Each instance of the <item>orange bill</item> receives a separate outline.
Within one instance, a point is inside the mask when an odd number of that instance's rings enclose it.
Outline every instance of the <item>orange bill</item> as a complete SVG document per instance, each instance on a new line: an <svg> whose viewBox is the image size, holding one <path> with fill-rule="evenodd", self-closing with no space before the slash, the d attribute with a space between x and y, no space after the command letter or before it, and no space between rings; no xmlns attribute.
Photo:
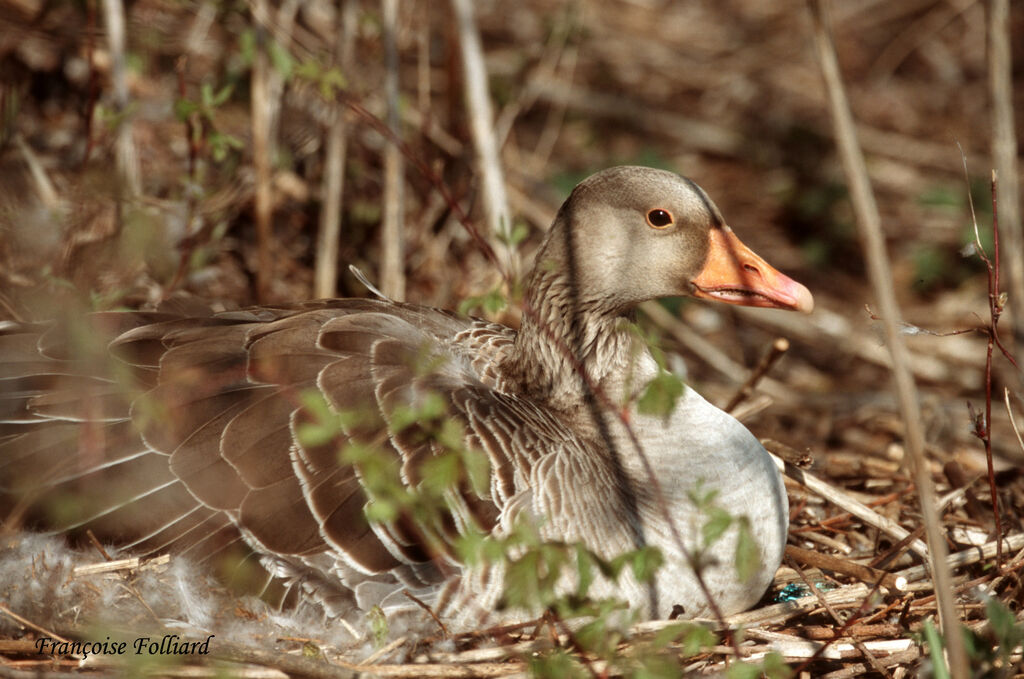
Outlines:
<svg viewBox="0 0 1024 679"><path fill-rule="evenodd" d="M738 305L796 310L808 313L813 310L813 297L806 287L786 276L771 266L741 242L729 227L711 228L709 233L710 248L704 267L691 282L695 288L694 296Z"/></svg>

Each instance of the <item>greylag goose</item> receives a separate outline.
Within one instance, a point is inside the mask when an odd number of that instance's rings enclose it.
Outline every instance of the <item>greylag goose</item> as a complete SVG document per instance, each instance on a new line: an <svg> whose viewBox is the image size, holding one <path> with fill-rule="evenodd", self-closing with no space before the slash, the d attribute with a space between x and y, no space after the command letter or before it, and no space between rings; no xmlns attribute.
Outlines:
<svg viewBox="0 0 1024 679"><path fill-rule="evenodd" d="M626 576L594 585L590 594L623 598L644 617L709 615L709 594L726 615L752 606L769 586L787 540L788 504L781 477L761 444L745 427L686 386L667 413L646 413L636 403L661 369L628 321L637 303L684 294L733 304L811 311L809 290L775 270L740 242L702 189L674 173L639 167L617 167L597 173L578 185L558 212L530 277L520 330L421 306L370 299L326 300L193 316L165 311L96 313L80 326L8 323L0 328L0 485L22 508L49 498L47 526L91 528L141 554L167 552L207 555L240 538L274 575L295 579L333 615L350 616L407 588L449 615L496 608L502 580L484 566L468 570L402 512L369 521L366 466L338 456L345 443L357 442L400 469L402 481L413 486L440 449L428 423L409 417L410 407L441 395L446 419L458 422L464 447L484 453L489 466L486 485L462 483L451 493L450 528L506 533L517 519L532 519L543 540L582 544L606 559L647 544L659 548L665 560L651 586ZM734 564L738 531L731 529L701 555L704 592L693 571L706 517L695 503L696 488L714 492L717 505L748 519L761 568L741 579ZM304 423L316 422L308 393L318 394L330 413L356 413L330 441L299 436Z"/></svg>

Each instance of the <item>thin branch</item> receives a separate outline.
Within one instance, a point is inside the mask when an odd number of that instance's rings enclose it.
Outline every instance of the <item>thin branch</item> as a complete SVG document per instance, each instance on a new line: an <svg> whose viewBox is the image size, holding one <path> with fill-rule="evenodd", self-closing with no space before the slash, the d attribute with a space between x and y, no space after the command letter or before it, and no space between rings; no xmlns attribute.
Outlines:
<svg viewBox="0 0 1024 679"><path fill-rule="evenodd" d="M991 96L992 130L991 150L997 173L1007 179L1001 189L1002 218L1007 238L1007 259L1009 279L1009 299L1013 311L1012 318L1015 337L1024 337L1024 234L1021 223L1017 163L1017 142L1014 123L1013 90L1009 19L1009 0L992 0L989 4L988 42L989 46L989 87Z"/></svg>
<svg viewBox="0 0 1024 679"><path fill-rule="evenodd" d="M878 590L881 583L880 578L865 598L861 608L852 615L844 622L838 612L823 595L821 591L810 582L793 557L789 556L787 560L789 564L797 573L809 591L815 595L838 627L833 639L823 645L811 658L806 661L796 670L796 674L800 674L804 668L824 652L825 648L842 636L844 632L867 612L874 594ZM891 676L879 662L879 659L864 646L863 642L854 639L853 643L869 663L873 669L887 678ZM788 545L787 550L792 549Z"/></svg>
<svg viewBox="0 0 1024 679"><path fill-rule="evenodd" d="M347 154L347 125L342 107L335 107L335 118L328 129L325 153L325 164L322 191L323 200L318 230L314 277L314 296L318 298L335 297L337 293L338 263L345 161ZM345 2L342 8L339 33L340 53L336 60L340 65L343 73L347 73L352 60L355 42L354 34L357 20L357 7L355 2Z"/></svg>
<svg viewBox="0 0 1024 679"><path fill-rule="evenodd" d="M935 508L935 493L925 456L923 426L916 386L907 363L907 351L898 327L899 311L892 285L892 277L878 210L870 184L863 155L857 140L853 120L842 81L838 60L832 40L826 0L808 0L814 24L814 39L828 94L836 139L844 171L850 184L851 196L873 290L878 299L892 362L898 397L907 435L906 440L910 464L918 491L918 497L927 535L940 613L940 623L947 646L952 674L956 678L969 677L969 669L952 592L952 577L946 560L947 550L939 516Z"/></svg>
<svg viewBox="0 0 1024 679"><path fill-rule="evenodd" d="M774 340L769 350L763 357L747 379L730 400L724 409L727 412L733 412L736 407L750 396L758 383L768 372L789 348L789 340L780 337Z"/></svg>
<svg viewBox="0 0 1024 679"><path fill-rule="evenodd" d="M125 59L126 21L124 7L121 0L104 0L103 5L111 62L111 81L113 86L115 111L118 117L116 144L117 154L117 166L122 184L130 197L140 194L140 171L138 157L133 138L133 128L129 111L129 98L126 74Z"/></svg>
<svg viewBox="0 0 1024 679"><path fill-rule="evenodd" d="M257 235L258 258L256 272L256 295L259 302L266 303L269 299L271 282L274 278L272 253L273 249L271 221L272 216L271 153L270 127L272 118L269 108L269 76L270 66L267 52L269 36L259 17L267 17L269 10L266 0L252 0L251 10L255 19L254 24L256 44L251 79L251 105L254 167L256 176L254 209Z"/></svg>
<svg viewBox="0 0 1024 679"><path fill-rule="evenodd" d="M1008 388L1004 388L1004 400L1009 419L1012 427L1022 451L1024 451L1024 440L1022 437L1014 416L1013 413L1010 402L1010 391Z"/></svg>
<svg viewBox="0 0 1024 679"><path fill-rule="evenodd" d="M490 99L487 76L479 33L474 20L472 0L450 0L457 22L465 86L465 95L471 131L482 183L483 201L490 239L507 269L513 272L518 270L513 251L498 236L511 230L510 213L497 140L494 131L494 119Z"/></svg>
<svg viewBox="0 0 1024 679"><path fill-rule="evenodd" d="M985 410L984 421L974 417L974 433L982 441L985 450L990 494L995 524L995 535L997 547L997 569L1001 569L1003 558L1000 540L1003 534L997 487L995 481L991 437L992 381L992 367L993 345L999 342L998 331L998 322L1004 306L1004 298L999 291L1000 281L1000 248L997 205L997 175L993 170L991 184L993 215L993 260L990 260L983 249L979 247L978 252L988 271L988 294L990 321L987 331L988 338L985 371ZM1000 344L1003 353L1013 361L1009 354ZM975 230L977 233L977 224L975 220Z"/></svg>
<svg viewBox="0 0 1024 679"><path fill-rule="evenodd" d="M394 144L386 144L384 151L384 203L382 225L381 288L389 298L401 301L405 299L404 249L402 229L404 213L403 187L404 165L401 148ZM399 124L397 30L398 0L383 0L383 35L386 59L385 91L387 102L387 126L393 135L400 139L401 135Z"/></svg>
<svg viewBox="0 0 1024 679"><path fill-rule="evenodd" d="M840 508L897 540L904 540L912 534L892 520L876 512L857 500L841 489L834 487L810 473L785 462L773 453L772 458L778 468L789 477ZM929 550L921 540L912 540L910 548L923 558L928 558ZM770 441L764 441L769 451L773 447Z"/></svg>

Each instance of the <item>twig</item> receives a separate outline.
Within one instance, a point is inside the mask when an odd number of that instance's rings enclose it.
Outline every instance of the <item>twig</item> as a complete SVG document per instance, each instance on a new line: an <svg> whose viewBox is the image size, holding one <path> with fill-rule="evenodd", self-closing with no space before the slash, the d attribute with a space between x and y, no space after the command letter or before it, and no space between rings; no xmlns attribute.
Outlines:
<svg viewBox="0 0 1024 679"><path fill-rule="evenodd" d="M902 540L910 535L908 531L895 522L880 514L853 498L843 491L830 485L824 481L805 471L786 463L779 457L772 455L773 462L789 477L844 510L872 526L898 540ZM924 543L919 540L914 540L911 548L923 558L928 558L929 550Z"/></svg>
<svg viewBox="0 0 1024 679"><path fill-rule="evenodd" d="M919 541L924 532L924 526L919 526L918 528L884 552L874 557L868 564L869 567L883 569L905 553L912 543Z"/></svg>
<svg viewBox="0 0 1024 679"><path fill-rule="evenodd" d="M117 164L121 183L131 197L140 193L140 169L133 137L133 127L129 113L129 99L125 63L125 44L126 24L124 8L122 0L104 0L103 5L111 62L110 75L114 93L114 103L116 112L119 117L116 136Z"/></svg>
<svg viewBox="0 0 1024 679"><path fill-rule="evenodd" d="M889 590L902 591L906 590L906 581L892 574L844 559L791 545L786 545L785 552L787 557L813 567L825 569L857 578L867 583L872 584L878 583Z"/></svg>
<svg viewBox="0 0 1024 679"><path fill-rule="evenodd" d="M100 91L99 76L95 61L95 50L94 39L96 23L96 0L86 0L86 24L85 28L86 44L86 59L89 70L88 93L88 101L84 109L84 118L83 125L86 136L86 144L82 160L82 169L86 168L96 142L93 127L93 123Z"/></svg>
<svg viewBox="0 0 1024 679"><path fill-rule="evenodd" d="M1022 451L1024 451L1024 439L1023 439L1013 414L1010 402L1010 392L1009 388L1004 388L1004 400L1010 423L1012 427Z"/></svg>
<svg viewBox="0 0 1024 679"><path fill-rule="evenodd" d="M164 287L163 294L166 297L174 291L185 277L192 254L198 242L197 234L193 233L193 226L197 209L197 179L200 142L205 129L202 123L196 124L199 117L198 112L194 112L184 118L187 145L189 150L188 157L188 189L186 193L186 216L184 232L185 236L179 244L179 257L178 266L174 276L170 283ZM188 55L182 55L175 62L179 98L185 101L187 94L185 75L188 61Z"/></svg>
<svg viewBox="0 0 1024 679"><path fill-rule="evenodd" d="M456 217L479 248L484 256L497 270L500 277L507 282L511 281L508 272L502 265L490 244L480 233L468 216L460 203L453 195L448 186L439 174L416 153L378 117L373 114L354 97L345 92L339 92L335 97L341 101L352 111L400 150L402 154L416 169L441 195Z"/></svg>
<svg viewBox="0 0 1024 679"><path fill-rule="evenodd" d="M108 553L97 538L92 530L93 529L87 529L86 533L91 543L94 547L104 558L107 562L113 561L112 557Z"/></svg>
<svg viewBox="0 0 1024 679"><path fill-rule="evenodd" d="M779 314L769 309L760 309L752 307L737 307L732 310L746 322L752 322L794 339L833 351L849 354L869 363L891 369L892 357L886 348L879 343L877 335L873 332L867 332L851 323L847 318L819 304L812 315ZM971 364L963 360L972 353L964 350L963 345L946 348L947 342L935 345L944 352L936 356L935 349L928 353L908 347L909 367L916 377L934 382L951 381L966 389L974 389L980 387L980 380L972 370L964 370L959 366ZM827 338L828 342L823 343L821 338Z"/></svg>
<svg viewBox="0 0 1024 679"><path fill-rule="evenodd" d="M811 583L794 559L789 557L790 565L797 573L806 586L816 597L833 620L839 627L833 640L825 643L815 654L796 669L795 674L799 675L803 669L821 655L831 645L832 641L838 640L847 628L856 622L866 610L873 595L878 589L881 582L880 578L866 596L860 609L844 621L833 607L825 598L819 589ZM882 675L888 677L892 676L878 662L877 658L864 645L861 641L854 639L853 644L873 668Z"/></svg>
<svg viewBox="0 0 1024 679"><path fill-rule="evenodd" d="M8 608L5 604L0 603L0 612L18 623L63 643L70 643L69 640L43 627L38 625L14 612Z"/></svg>
<svg viewBox="0 0 1024 679"><path fill-rule="evenodd" d="M269 99L269 76L270 66L267 51L268 34L258 17L267 17L269 11L267 0L252 0L251 10L254 17L254 31L256 39L251 78L251 103L253 150L253 160L255 171L255 187L254 214L256 223L258 256L255 274L257 300L263 304L269 301L271 282L274 278L273 250L271 220L272 216L271 151L270 125L272 117L269 109L272 105Z"/></svg>
<svg viewBox="0 0 1024 679"><path fill-rule="evenodd" d="M363 666L373 665L379 660L386 657L408 641L408 637L402 636L372 653L359 664Z"/></svg>
<svg viewBox="0 0 1024 679"><path fill-rule="evenodd" d="M990 321L985 330L987 337L987 345L985 371L985 410L984 419L974 413L969 402L968 406L973 424L973 433L983 444L985 450L991 502L995 525L995 533L997 548L997 568L1001 568L1003 559L1001 549L1002 523L998 500L998 493L995 481L991 439L992 375L993 346L998 345L1004 356L1017 368L1016 362L1002 344L998 334L998 323L1005 305L1005 294L1000 292L1000 246L997 204L997 174L993 171L991 181L991 187L993 218L993 259L988 257L981 245L972 200L970 204L975 231L977 253L987 268L988 296Z"/></svg>
<svg viewBox="0 0 1024 679"><path fill-rule="evenodd" d="M335 297L337 293L338 261L345 160L347 155L347 125L343 110L336 106L334 112L335 118L328 129L326 142L324 175L322 185L323 202L320 216L314 274L314 296L318 298ZM337 61L345 74L351 64L355 43L354 32L357 19L357 7L355 2L345 2L341 13L339 37L340 51Z"/></svg>
<svg viewBox="0 0 1024 679"><path fill-rule="evenodd" d="M510 215L498 145L494 130L494 121L480 37L474 20L472 0L450 0L456 18L465 86L465 96L473 142L481 176L484 207L491 241L503 264L516 277L518 266L512 250L499 235L511 231Z"/></svg>
<svg viewBox="0 0 1024 679"><path fill-rule="evenodd" d="M869 276L882 313L888 347L892 357L894 378L906 431L906 441L929 546L936 589L939 594L940 624L946 641L952 675L958 679L970 676L967 659L951 589L952 579L946 559L946 547L939 517L935 508L935 495L924 450L923 424L915 384L907 363L907 352L897 324L900 315L892 286L892 278L878 211L869 181L865 162L857 141L852 116L843 86L837 56L831 39L826 0L808 0L814 24L814 38L828 93L837 143L845 173L848 179L857 223L864 247Z"/></svg>
<svg viewBox="0 0 1024 679"><path fill-rule="evenodd" d="M952 488L958 490L965 500L967 513L970 518L981 523L987 521L988 515L970 486L971 482L966 476L962 467L954 460L950 460L943 465L943 472ZM945 499L939 506L945 506Z"/></svg>
<svg viewBox="0 0 1024 679"><path fill-rule="evenodd" d="M14 135L14 142L28 167L38 195L48 210L58 210L60 206L60 199L56 190L39 159L19 133Z"/></svg>
<svg viewBox="0 0 1024 679"><path fill-rule="evenodd" d="M992 558L997 552L997 545L993 541L977 547L972 547L949 555L945 561L948 568L953 569L969 565ZM897 572L893 574L898 577L903 577L910 583L927 577L929 568L925 565L918 565ZM1010 551L1015 551L1024 548L1024 534L1017 534L1003 538L1001 546Z"/></svg>
<svg viewBox="0 0 1024 679"><path fill-rule="evenodd" d="M785 338L776 338L769 349L747 379L730 400L724 409L727 412L732 412L738 405L749 397L758 383L789 348L789 341Z"/></svg>
<svg viewBox="0 0 1024 679"><path fill-rule="evenodd" d="M801 598L767 606L728 616L721 621L710 621L717 625L716 629L734 628L739 626L750 627L759 625L778 624L799 614L820 607L819 601L813 593ZM834 605L839 605L863 602L870 589L865 583L858 582L823 593L824 598ZM654 620L636 624L631 629L631 633L640 634L655 632L670 626L681 624L678 620Z"/></svg>
<svg viewBox="0 0 1024 679"><path fill-rule="evenodd" d="M1009 10L1009 0L993 0L988 4L989 14L988 36L989 54L989 87L991 95L992 129L991 150L997 173L1006 178L1018 177L1017 160L1017 143L1014 119L1012 65L1010 45ZM1013 330L1016 337L1024 337L1024 235L1021 222L1018 181L1006 181L1002 189L1002 219L1007 235L1007 253L1009 280L1009 298L1012 309Z"/></svg>
<svg viewBox="0 0 1024 679"><path fill-rule="evenodd" d="M330 664L319 658L310 658L282 653L272 649L257 648L225 641L219 641L215 645L211 645L211 656L217 659L235 662L254 664L278 669L291 675L296 675L313 679L352 679L364 675L348 668Z"/></svg>
<svg viewBox="0 0 1024 679"><path fill-rule="evenodd" d="M450 637L450 633L445 625L430 606L407 590L403 590L403 594L418 606L427 612L441 630L444 638Z"/></svg>
<svg viewBox="0 0 1024 679"><path fill-rule="evenodd" d="M591 675L595 679L599 679L599 675L592 661L587 655L586 650L568 626L555 611L549 609L547 613L549 617L557 626L561 628L562 633L568 638L569 642L578 655L580 659Z"/></svg>
<svg viewBox="0 0 1024 679"><path fill-rule="evenodd" d="M646 302L640 305L640 309L655 325L667 331L681 344L718 372L737 383L741 383L747 378L748 372L743 366L730 358L717 347L680 321L659 304L655 302ZM778 400L797 401L795 393L784 384L768 377L761 385L761 390Z"/></svg>
<svg viewBox="0 0 1024 679"><path fill-rule="evenodd" d="M384 149L384 175L381 270L380 277L382 291L390 298L400 301L405 299L404 249L402 229L404 213L403 187L404 165L400 148L394 144L387 144ZM383 37L385 49L386 69L384 86L387 103L387 126L395 137L402 138L398 113L399 101L397 35L398 0L382 0Z"/></svg>

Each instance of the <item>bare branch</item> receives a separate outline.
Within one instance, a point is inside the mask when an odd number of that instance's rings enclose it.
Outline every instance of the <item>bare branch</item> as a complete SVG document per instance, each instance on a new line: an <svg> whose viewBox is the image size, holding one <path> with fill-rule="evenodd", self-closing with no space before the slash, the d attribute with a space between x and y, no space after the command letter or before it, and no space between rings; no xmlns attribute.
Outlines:
<svg viewBox="0 0 1024 679"><path fill-rule="evenodd" d="M878 299L886 334L887 344L892 356L893 370L901 412L904 419L909 457L928 540L940 612L940 621L947 647L953 677L968 677L969 670L952 593L952 577L946 560L947 550L939 517L935 507L935 493L924 451L923 425L915 382L909 369L907 353L898 324L900 313L893 289L891 272L878 210L870 184L863 155L857 140L853 120L842 81L837 57L830 32L826 0L808 0L814 23L815 45L827 88L836 139L844 171L850 184L851 196L873 291Z"/></svg>

